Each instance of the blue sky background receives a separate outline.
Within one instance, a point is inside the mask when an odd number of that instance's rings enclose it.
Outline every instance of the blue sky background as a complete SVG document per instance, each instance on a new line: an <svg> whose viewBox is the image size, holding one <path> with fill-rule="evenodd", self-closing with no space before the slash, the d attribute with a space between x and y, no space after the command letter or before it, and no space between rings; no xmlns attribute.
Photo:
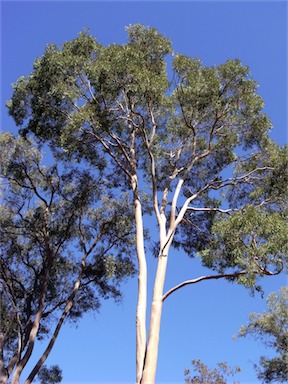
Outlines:
<svg viewBox="0 0 288 384"><path fill-rule="evenodd" d="M237 58L250 67L254 79L260 84L259 91L265 102L265 110L275 126L270 135L280 144L287 143L287 1L265 1L157 1L113 1L45 1L1 1L1 130L8 130L17 133L12 119L7 116L5 103L12 95L12 85L20 75L28 75L32 70L33 60L42 54L46 45L51 42L59 44L76 37L86 26L101 44L124 43L127 37L124 27L130 24L141 23L157 29L172 40L174 51L201 59L205 65L218 65L229 59ZM210 281L187 287L175 293L165 301L161 331L157 383L184 383L183 370L190 367L190 360L199 358L213 368L218 361L226 361L230 366L239 365L243 372L235 378L244 384L258 383L252 364L257 362L261 354L269 354L259 343L249 339L231 340L241 325L247 323L249 313L253 311L260 312L265 309L265 300L258 296L252 298L245 288L219 281ZM68 324L64 327L46 365L59 364L63 370L63 383L133 383L135 379L135 318L137 283L136 277L123 287L124 299L120 305L105 300L99 314L93 315L87 314L76 329ZM191 260L184 255L176 253L169 260L166 290L184 280L194 278L208 272L203 271L196 260ZM266 295L287 282L284 276L264 279L263 283ZM149 261L150 284L149 295L157 261L151 257ZM39 353L44 344L36 349Z"/></svg>

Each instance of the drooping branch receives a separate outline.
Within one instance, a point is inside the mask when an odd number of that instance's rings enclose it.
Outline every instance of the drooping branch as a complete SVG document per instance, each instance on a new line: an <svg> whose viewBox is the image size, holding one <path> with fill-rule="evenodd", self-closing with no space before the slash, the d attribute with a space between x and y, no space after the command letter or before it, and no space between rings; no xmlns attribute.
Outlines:
<svg viewBox="0 0 288 384"><path fill-rule="evenodd" d="M162 299L163 303L167 298L169 296L176 291L188 285L196 284L196 283L207 280L215 280L224 278L233 280L237 278L242 275L245 275L253 273L254 274L262 274L271 276L276 275L277 275L282 271L273 272L269 271L266 269L260 269L262 270L253 271L249 271L245 270L239 271L233 273L221 274L215 275L201 276L197 278L189 280L187 280L175 286L170 289L163 295Z"/></svg>

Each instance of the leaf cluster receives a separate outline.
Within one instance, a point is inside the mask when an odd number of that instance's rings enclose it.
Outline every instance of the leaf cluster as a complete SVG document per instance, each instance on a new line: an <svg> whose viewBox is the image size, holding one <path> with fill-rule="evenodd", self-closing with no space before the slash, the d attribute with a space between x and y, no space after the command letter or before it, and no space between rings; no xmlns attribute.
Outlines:
<svg viewBox="0 0 288 384"><path fill-rule="evenodd" d="M253 313L249 316L249 321L248 325L242 326L239 332L239 337L244 337L250 335L257 340L260 340L267 348L272 348L277 355L273 358L269 358L262 356L260 359L260 367L256 367L258 372L258 378L264 381L264 383L279 382L287 382L288 378L288 356L287 352L288 348L288 291L287 287L282 287L278 293L272 292L267 299L267 305L268 309L263 314Z"/></svg>

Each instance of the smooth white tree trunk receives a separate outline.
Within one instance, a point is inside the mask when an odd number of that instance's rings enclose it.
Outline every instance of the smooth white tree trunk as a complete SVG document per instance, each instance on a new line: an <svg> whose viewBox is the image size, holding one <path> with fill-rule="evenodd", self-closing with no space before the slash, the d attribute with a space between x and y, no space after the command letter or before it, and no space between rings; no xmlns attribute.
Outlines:
<svg viewBox="0 0 288 384"><path fill-rule="evenodd" d="M146 345L146 321L147 299L147 268L144 244L144 233L141 202L137 192L137 176L135 175L132 181L132 186L134 194L135 221L136 223L136 246L138 262L138 297L136 315L136 383L139 384L141 379L145 357Z"/></svg>
<svg viewBox="0 0 288 384"><path fill-rule="evenodd" d="M160 329L163 303L162 300L168 257L168 256L159 256L158 265L155 281L153 297L151 308L150 322L148 340L147 350L146 354L145 363L141 384L150 384L155 383L156 372L158 356L158 352L160 335Z"/></svg>
<svg viewBox="0 0 288 384"><path fill-rule="evenodd" d="M153 295L151 309L149 329L148 340L144 367L141 384L154 384L155 382L157 365L160 334L160 330L163 304L163 292L167 267L169 250L173 237L174 230L170 230L166 235L166 219L164 213L161 217L159 232L160 232L160 250L158 258L158 264L155 278Z"/></svg>

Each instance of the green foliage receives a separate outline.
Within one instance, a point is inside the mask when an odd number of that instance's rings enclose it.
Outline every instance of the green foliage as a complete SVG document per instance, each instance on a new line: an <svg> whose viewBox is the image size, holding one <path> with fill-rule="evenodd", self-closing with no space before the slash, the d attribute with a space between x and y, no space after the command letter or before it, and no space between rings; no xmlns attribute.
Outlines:
<svg viewBox="0 0 288 384"><path fill-rule="evenodd" d="M50 44L42 57L36 60L33 73L25 79L21 78L16 84L12 99L8 102L9 112L22 127L22 133L33 132L38 139L46 141L66 159L85 160L102 170L101 178L106 178L112 185L126 190L128 184L127 173L135 172L135 165L144 171L145 183L151 183L150 161L152 154L156 165L157 189L173 188L173 181L182 176L185 180L184 197L198 192L196 206L220 207L219 199L214 199L215 190L226 189L233 184L250 185L251 176L246 178L247 183L225 180L227 172L232 173L233 169L243 176L244 165L256 157L243 152L262 146L267 140L267 133L271 126L269 120L262 112L263 102L256 92L257 85L250 75L248 67L242 65L239 60L231 60L217 67L205 67L199 60L176 54L173 60L173 82L168 80L165 57L172 52L170 41L153 28L146 28L141 25L128 26L129 41L124 45L114 44L103 47L86 31L70 42L66 42L60 49ZM195 221L191 228L189 214L186 215L181 227L181 237L176 243L192 255L206 247L214 215L203 213L194 217ZM259 171L255 171L254 177L261 176Z"/></svg>
<svg viewBox="0 0 288 384"><path fill-rule="evenodd" d="M242 326L239 332L239 337L245 337L249 335L253 336L256 340L260 340L267 348L272 348L277 355L272 358L267 358L263 356L260 359L260 367L256 367L258 374L258 378L265 383L278 382L287 382L288 378L288 293L288 287L282 287L279 293L272 293L268 296L267 301L268 310L262 314L254 313L250 315L248 325Z"/></svg>
<svg viewBox="0 0 288 384"><path fill-rule="evenodd" d="M0 173L1 177L0 240L1 332L3 339L1 350L10 373L19 364L23 365L24 357L31 344L31 334L33 327L37 327L36 339L40 340L51 336L51 326L64 316L75 322L87 311L99 311L101 298L121 300L120 284L124 279L134 274L134 266L132 256L134 237L134 230L131 218L132 211L126 195L116 199L112 194L103 196L103 184L86 170L76 169L72 166L64 168L59 162L48 166L42 165L42 153L29 138L16 138L6 132L0 134ZM18 349L19 342L23 346Z"/></svg>
<svg viewBox="0 0 288 384"><path fill-rule="evenodd" d="M205 265L216 270L221 273L232 268L236 267L240 270L246 270L250 272L245 276L240 278L240 282L252 288L255 285L256 273L261 271L269 273L269 267L271 272L280 271L283 269L283 263L287 263L287 237L288 233L287 222L284 216L277 212L264 211L264 210L250 205L244 209L228 217L223 215L215 221L211 230L212 234L208 248L201 253L202 259Z"/></svg>
<svg viewBox="0 0 288 384"><path fill-rule="evenodd" d="M176 54L172 61L173 81L168 80L165 57L172 53L170 41L153 28L136 25L128 27L128 42L122 45L113 44L103 48L86 30L75 39L59 48L53 45L48 46L43 56L36 60L33 73L26 78L22 78L16 83L12 99L8 102L9 112L25 134L34 133L37 139L49 143L62 159L88 162L93 165L106 185L126 191L130 188L131 175L141 170L143 176L142 191L146 201L153 200L149 188L151 184L151 158L155 162L154 188L168 196L167 191L172 191L179 179L185 180L179 204L194 195L193 207L211 209L192 212L187 210L176 234L174 244L192 256L201 250L205 265L223 271L228 268L247 268L252 272L255 266L255 260L268 252L261 264L266 268L272 259L276 269L281 265L284 249L282 245L285 232L282 214L284 206L287 174L287 153L270 140L267 134L271 127L269 120L262 110L264 104L257 92L257 83L252 79L248 68L238 60L229 60L220 66L204 67L200 60ZM218 215L216 210L226 206L242 210L225 218ZM271 229L271 235L263 228L251 234L254 221ZM166 196L162 203L168 217L170 202ZM275 259L275 245L279 240L280 252ZM253 255L253 241L257 242L257 255ZM146 213L151 213L151 205L145 204ZM255 278L249 280L248 285L253 285Z"/></svg>
<svg viewBox="0 0 288 384"><path fill-rule="evenodd" d="M286 197L287 193L288 177L288 145L280 146L266 137L261 144L260 148L254 151L250 158L237 166L236 173L240 178L243 175L251 175L251 181L250 185L244 182L236 183L230 187L227 197L231 205L235 207L247 204L262 205L265 209L269 208L273 210L281 211L284 215L287 211L287 201ZM261 178L258 174L253 174L256 167L261 168Z"/></svg>
<svg viewBox="0 0 288 384"><path fill-rule="evenodd" d="M206 365L199 359L197 360L192 360L193 370L198 374L191 377L190 374L191 373L189 369L184 370L185 380L185 384L227 384L227 376L233 376L241 371L239 367L231 368L225 363L217 363L218 368L211 369ZM236 384L236 382L233 383Z"/></svg>

